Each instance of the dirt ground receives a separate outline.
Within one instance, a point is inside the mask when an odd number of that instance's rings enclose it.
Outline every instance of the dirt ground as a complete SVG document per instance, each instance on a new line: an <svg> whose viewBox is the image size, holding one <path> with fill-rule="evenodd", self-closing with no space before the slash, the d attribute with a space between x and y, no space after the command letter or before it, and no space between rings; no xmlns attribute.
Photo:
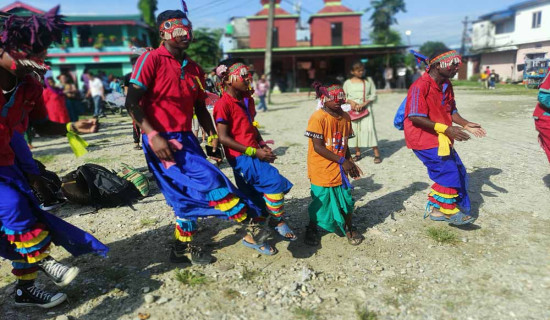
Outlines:
<svg viewBox="0 0 550 320"><path fill-rule="evenodd" d="M334 234L323 235L320 247L308 247L303 242L304 228L307 223L307 206L310 200L306 166L307 139L303 134L316 102L304 95L276 95L269 111L258 115L265 139L274 139L278 159L274 165L295 185L289 194L287 204L288 219L301 239L292 243L272 239L280 253L273 257L262 256L240 244L241 229L232 223L211 219L202 221L198 239L214 252L218 262L204 267L173 265L168 260L174 221L173 214L156 187L151 196L130 207L103 209L93 213L93 208L66 205L54 213L91 233L111 248L108 259L92 256L72 258L61 248L54 248L53 256L82 268L80 276L64 290L69 296L68 302L51 310L17 309L13 307L13 278L7 260L0 264L0 319L94 319L133 319L169 319L550 319L550 241L549 200L550 172L547 159L538 144L531 114L536 102L536 91L530 96L500 95L498 91L471 91L456 89L458 109L465 118L483 125L488 132L488 137L455 144L470 174L469 190L478 219L473 227L460 229L422 219L430 182L423 164L404 145L403 133L392 126L393 115L406 93L380 94L374 110L383 163L374 165L371 150L364 150L365 158L359 162L366 176L355 183L356 214L354 221L367 240L358 247L351 247L344 238ZM133 150L130 117L109 116L99 133L85 137L91 144L90 153L79 159L74 159L64 138L36 140L34 154L61 175L86 162L93 162L117 170L122 162L137 167L145 167L143 153ZM51 290L56 288L42 276L38 280ZM225 165L223 171L232 178L232 171Z"/></svg>

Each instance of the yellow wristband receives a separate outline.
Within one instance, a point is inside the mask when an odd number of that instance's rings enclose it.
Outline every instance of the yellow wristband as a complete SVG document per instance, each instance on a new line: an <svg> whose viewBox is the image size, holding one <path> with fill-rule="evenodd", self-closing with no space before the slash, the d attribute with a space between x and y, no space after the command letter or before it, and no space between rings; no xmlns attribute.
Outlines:
<svg viewBox="0 0 550 320"><path fill-rule="evenodd" d="M255 157L256 155L257 149L252 147L247 147L247 149L246 149L244 154L250 157Z"/></svg>
<svg viewBox="0 0 550 320"><path fill-rule="evenodd" d="M438 133L444 134L445 132L448 128L448 126L444 124L440 123L435 123L434 130Z"/></svg>
<svg viewBox="0 0 550 320"><path fill-rule="evenodd" d="M72 123L73 122L68 122L66 125L67 132L72 132L77 133L73 130Z"/></svg>
<svg viewBox="0 0 550 320"><path fill-rule="evenodd" d="M218 135L216 134L214 134L210 136L207 139L208 146L209 144L211 147L211 144L214 139L218 139Z"/></svg>

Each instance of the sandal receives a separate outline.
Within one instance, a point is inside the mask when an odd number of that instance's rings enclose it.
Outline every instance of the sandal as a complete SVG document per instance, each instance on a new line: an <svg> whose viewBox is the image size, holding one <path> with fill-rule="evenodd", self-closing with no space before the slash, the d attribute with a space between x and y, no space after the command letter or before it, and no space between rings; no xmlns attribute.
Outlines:
<svg viewBox="0 0 550 320"><path fill-rule="evenodd" d="M349 244L355 246L361 244L364 239L364 237L356 231L356 229L352 227L351 230L352 231L346 230L346 233L345 233Z"/></svg>
<svg viewBox="0 0 550 320"><path fill-rule="evenodd" d="M275 226L275 228L274 228L283 239L287 241L296 241L298 238L290 228L286 222L282 221L280 222L284 222L284 224L280 226ZM287 237L287 234L291 234L292 235L291 237Z"/></svg>
<svg viewBox="0 0 550 320"><path fill-rule="evenodd" d="M375 157L374 160L375 165L376 164L380 164L382 161L380 157Z"/></svg>
<svg viewBox="0 0 550 320"><path fill-rule="evenodd" d="M318 233L318 229L315 227L313 227L307 226L304 240L305 244L312 246L318 246L319 244Z"/></svg>
<svg viewBox="0 0 550 320"><path fill-rule="evenodd" d="M455 214L450 216L443 214L440 216L436 216L432 215L433 211L434 211L434 207L432 207L428 204L425 212L424 217L425 218L429 216L432 221L440 221L447 222L451 225L455 225L456 226L460 225L464 225L472 223L477 219L473 217L468 215L467 215L460 211ZM468 219L464 219L465 217L469 217Z"/></svg>
<svg viewBox="0 0 550 320"><path fill-rule="evenodd" d="M260 253L266 255L270 256L275 254L279 252L277 250L275 247L271 247L268 243L254 244L249 242L244 239L242 239L241 243L247 247L254 249Z"/></svg>

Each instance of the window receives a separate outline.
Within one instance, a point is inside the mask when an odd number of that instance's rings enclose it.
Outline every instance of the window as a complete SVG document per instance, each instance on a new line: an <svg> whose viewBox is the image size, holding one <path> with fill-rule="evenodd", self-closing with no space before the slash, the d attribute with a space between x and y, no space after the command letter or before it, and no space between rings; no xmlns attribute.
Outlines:
<svg viewBox="0 0 550 320"><path fill-rule="evenodd" d="M331 23L331 40L332 46L340 46L343 44L342 35L342 23Z"/></svg>
<svg viewBox="0 0 550 320"><path fill-rule="evenodd" d="M273 29L272 40L272 47L275 48L279 47L279 39L278 28L274 27Z"/></svg>
<svg viewBox="0 0 550 320"><path fill-rule="evenodd" d="M540 11L536 12L533 12L532 19L532 28L540 28L541 24L541 18L542 12Z"/></svg>
<svg viewBox="0 0 550 320"><path fill-rule="evenodd" d="M505 21L499 22L495 24L495 34L502 34L514 32L515 27L515 23L514 19L510 19Z"/></svg>

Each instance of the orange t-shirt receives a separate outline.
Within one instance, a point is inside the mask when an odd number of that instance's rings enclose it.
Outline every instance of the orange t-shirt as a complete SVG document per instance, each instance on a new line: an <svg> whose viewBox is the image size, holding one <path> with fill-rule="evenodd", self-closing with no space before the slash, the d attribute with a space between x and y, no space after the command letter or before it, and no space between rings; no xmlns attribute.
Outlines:
<svg viewBox="0 0 550 320"><path fill-rule="evenodd" d="M342 180L340 172L340 165L336 162L331 161L318 154L314 149L312 138L318 138L324 140L326 148L332 152L340 156L345 157L348 149L348 140L353 134L351 126L351 121L347 113L343 113L343 117L337 118L320 109L314 112L309 120L305 135L310 138L308 149L308 155L307 159L308 169L308 177L313 185L324 187L332 187L342 185Z"/></svg>

